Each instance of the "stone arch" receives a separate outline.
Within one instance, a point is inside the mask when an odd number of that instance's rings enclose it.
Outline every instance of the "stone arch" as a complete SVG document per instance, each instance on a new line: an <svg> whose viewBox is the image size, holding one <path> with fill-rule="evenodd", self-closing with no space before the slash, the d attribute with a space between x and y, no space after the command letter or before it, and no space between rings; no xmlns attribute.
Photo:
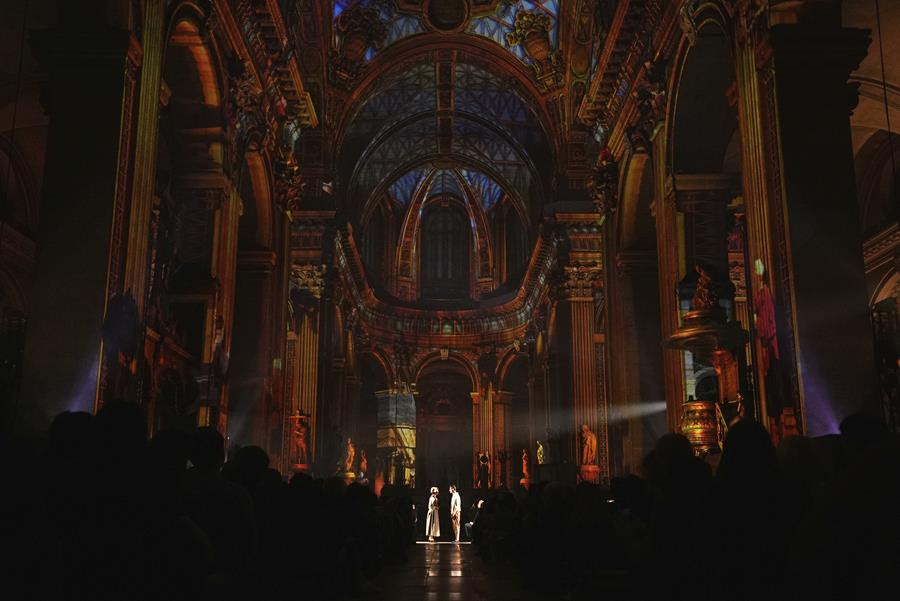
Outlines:
<svg viewBox="0 0 900 601"><path fill-rule="evenodd" d="M415 374L414 381L418 381L425 370L436 363L442 361L446 361L452 363L460 372L465 374L469 379L471 383L473 392L480 390L480 379L477 368L463 355L457 352L452 351L445 353L441 351L433 351L422 357L418 362L413 372Z"/></svg>

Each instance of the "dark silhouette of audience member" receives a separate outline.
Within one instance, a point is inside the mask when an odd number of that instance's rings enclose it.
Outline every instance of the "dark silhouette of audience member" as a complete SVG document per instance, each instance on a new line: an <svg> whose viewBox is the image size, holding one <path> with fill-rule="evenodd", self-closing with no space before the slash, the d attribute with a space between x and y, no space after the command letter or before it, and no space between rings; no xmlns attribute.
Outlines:
<svg viewBox="0 0 900 601"><path fill-rule="evenodd" d="M208 536L214 552L215 577L208 583L217 593L230 594L248 568L257 551L257 535L252 500L248 492L239 485L225 479L221 472L224 462L224 439L218 431L209 427L201 427L194 432L191 443L190 461L193 465L187 479L190 516Z"/></svg>

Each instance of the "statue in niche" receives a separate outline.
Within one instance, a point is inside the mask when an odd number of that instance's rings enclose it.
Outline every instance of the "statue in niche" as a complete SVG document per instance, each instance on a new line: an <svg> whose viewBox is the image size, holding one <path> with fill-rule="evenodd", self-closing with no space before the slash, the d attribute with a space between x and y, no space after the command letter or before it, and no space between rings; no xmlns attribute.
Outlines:
<svg viewBox="0 0 900 601"><path fill-rule="evenodd" d="M307 443L308 429L305 422L306 416L297 414L291 418L294 420L294 426L292 430L291 449L291 455L294 459L294 463L300 465L304 465L308 463L308 447Z"/></svg>
<svg viewBox="0 0 900 601"><path fill-rule="evenodd" d="M522 463L522 478L526 480L530 479L529 457L526 449L523 448L521 457Z"/></svg>
<svg viewBox="0 0 900 601"><path fill-rule="evenodd" d="M544 445L539 439L536 442L537 447L536 452L536 456L538 465L542 465L546 464L546 460L545 449Z"/></svg>
<svg viewBox="0 0 900 601"><path fill-rule="evenodd" d="M346 443L346 447L345 457L343 463L345 472L352 472L353 465L355 460L356 454L356 448L353 442L351 437L348 437Z"/></svg>
<svg viewBox="0 0 900 601"><path fill-rule="evenodd" d="M597 441L597 437L586 424L581 425L582 449L582 465L593 465L596 463Z"/></svg>

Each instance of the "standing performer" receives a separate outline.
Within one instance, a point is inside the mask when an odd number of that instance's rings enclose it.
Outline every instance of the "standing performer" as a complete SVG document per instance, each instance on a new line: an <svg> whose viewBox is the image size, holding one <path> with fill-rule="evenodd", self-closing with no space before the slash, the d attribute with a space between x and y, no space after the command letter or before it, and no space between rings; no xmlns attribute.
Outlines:
<svg viewBox="0 0 900 601"><path fill-rule="evenodd" d="M426 532L429 542L434 542L434 537L439 537L440 535L439 515L438 510L439 509L438 496L439 491L437 487L433 487L430 489L431 495L428 504L428 508L426 520Z"/></svg>
<svg viewBox="0 0 900 601"><path fill-rule="evenodd" d="M460 539L461 504L461 499L456 487L455 484L451 484L449 490L451 494L450 512L451 522L456 543L458 543Z"/></svg>

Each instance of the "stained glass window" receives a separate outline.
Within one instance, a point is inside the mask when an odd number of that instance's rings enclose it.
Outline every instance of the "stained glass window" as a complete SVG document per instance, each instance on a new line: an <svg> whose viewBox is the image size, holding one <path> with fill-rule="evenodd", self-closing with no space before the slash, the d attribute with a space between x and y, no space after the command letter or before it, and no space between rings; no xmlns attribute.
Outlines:
<svg viewBox="0 0 900 601"><path fill-rule="evenodd" d="M389 187L389 197L396 203L404 207L408 205L417 189L424 178L426 171L424 168L418 168L410 171L399 178Z"/></svg>
<svg viewBox="0 0 900 601"><path fill-rule="evenodd" d="M422 285L422 296L426 298L439 299L458 299L468 297L470 262L469 249L470 230L460 209L454 206L430 205L424 212L422 220L422 257L421 261Z"/></svg>
<svg viewBox="0 0 900 601"><path fill-rule="evenodd" d="M462 200L466 198L453 171L445 169L441 169L435 173L428 193L428 197L447 195L454 196Z"/></svg>
<svg viewBox="0 0 900 601"><path fill-rule="evenodd" d="M488 212L499 202L503 195L503 191L500 185L488 176L476 170L462 169L460 172L466 181L469 188L476 197L476 200L480 202L485 212Z"/></svg>

